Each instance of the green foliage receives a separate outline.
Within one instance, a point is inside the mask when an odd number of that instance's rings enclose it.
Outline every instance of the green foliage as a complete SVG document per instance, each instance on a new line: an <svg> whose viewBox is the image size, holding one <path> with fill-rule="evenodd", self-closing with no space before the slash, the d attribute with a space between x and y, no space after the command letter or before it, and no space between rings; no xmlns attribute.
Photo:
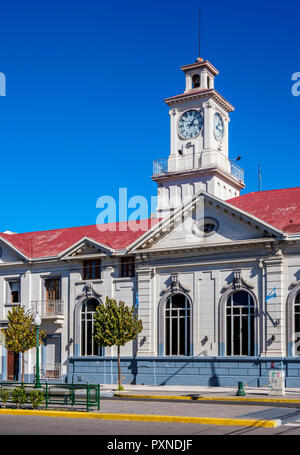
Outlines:
<svg viewBox="0 0 300 455"><path fill-rule="evenodd" d="M135 339L138 334L142 331L142 321L138 319L137 315L134 315L134 307L127 307L124 302L120 301L118 304L115 299L109 299L107 296L106 302L98 307L95 315L94 330L94 338L97 343L103 346L123 346L128 342Z"/></svg>
<svg viewBox="0 0 300 455"><path fill-rule="evenodd" d="M116 302L113 298L112 300L107 297L105 303L97 308L94 318L94 338L97 343L103 346L112 346L116 345L118 348L118 390L124 390L121 385L120 347L125 345L126 343L135 339L137 335L143 330L142 322L134 313L134 307L127 307L123 301Z"/></svg>
<svg viewBox="0 0 300 455"><path fill-rule="evenodd" d="M12 394L12 402L16 404L18 408L23 404L27 402L27 395L24 387L22 385L21 387L17 387L13 389Z"/></svg>
<svg viewBox="0 0 300 455"><path fill-rule="evenodd" d="M22 353L26 352L32 348L36 347L36 330L34 324L34 318L32 314L25 314L25 307L21 306L14 306L11 311L8 312L8 327L4 330L5 336L5 345L7 349L12 351L16 353ZM42 343L42 339L45 335L45 331L40 331L39 337L40 343Z"/></svg>
<svg viewBox="0 0 300 455"><path fill-rule="evenodd" d="M39 405L44 404L42 403L46 400L45 399L43 392L38 390L33 390L29 392L28 397L28 398L34 409L37 409Z"/></svg>
<svg viewBox="0 0 300 455"><path fill-rule="evenodd" d="M2 403L3 401L4 408L6 407L6 403L8 400L10 395L10 391L7 389L3 387L1 387L0 390L0 396Z"/></svg>

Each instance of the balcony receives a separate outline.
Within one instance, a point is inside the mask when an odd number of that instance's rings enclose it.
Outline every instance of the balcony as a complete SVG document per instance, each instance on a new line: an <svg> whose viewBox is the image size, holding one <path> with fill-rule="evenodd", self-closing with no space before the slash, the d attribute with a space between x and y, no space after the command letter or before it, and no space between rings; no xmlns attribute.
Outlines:
<svg viewBox="0 0 300 455"><path fill-rule="evenodd" d="M168 159L166 158L167 159L162 159L153 161L153 176L161 175L169 173L168 172Z"/></svg>
<svg viewBox="0 0 300 455"><path fill-rule="evenodd" d="M52 320L57 323L64 321L64 302L61 300L56 300L50 301L44 300L46 301L32 301L31 304L31 308L33 312L38 313L42 317L40 318L44 319Z"/></svg>
<svg viewBox="0 0 300 455"><path fill-rule="evenodd" d="M61 379L61 364L59 363L42 363L40 370L40 379L46 380L49 379ZM34 365L34 377L35 375L35 367Z"/></svg>
<svg viewBox="0 0 300 455"><path fill-rule="evenodd" d="M231 160L230 159L231 171L231 175L233 176L239 180L243 183L244 183L244 169L239 166L235 161Z"/></svg>
<svg viewBox="0 0 300 455"><path fill-rule="evenodd" d="M153 177L160 176L168 174L168 158L164 158L166 159L161 159L153 161ZM239 166L235 161L229 159L230 163L230 173L227 169L225 172L226 173L238 180L242 183L244 183L244 169ZM211 162L207 168L215 167L221 169L224 173L224 169L218 165ZM193 166L189 165L184 168L184 171L196 169ZM203 166L198 169L204 169L207 167ZM182 171L183 169L179 169Z"/></svg>

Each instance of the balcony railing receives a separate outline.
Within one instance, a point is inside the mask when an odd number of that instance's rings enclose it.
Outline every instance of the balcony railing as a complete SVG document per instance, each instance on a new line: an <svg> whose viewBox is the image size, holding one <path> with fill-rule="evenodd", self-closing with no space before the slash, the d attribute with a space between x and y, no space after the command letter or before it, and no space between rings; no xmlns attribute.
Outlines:
<svg viewBox="0 0 300 455"><path fill-rule="evenodd" d="M43 379L61 379L61 364L59 363L45 363L41 365L40 370L40 378ZM34 367L34 377L35 375L35 365Z"/></svg>
<svg viewBox="0 0 300 455"><path fill-rule="evenodd" d="M167 159L162 159L153 161L153 175L160 175L168 173L168 159L166 158Z"/></svg>
<svg viewBox="0 0 300 455"><path fill-rule="evenodd" d="M167 174L168 172L168 158L164 158L166 159L162 159L153 161L153 176L157 176ZM230 167L231 171L230 172L231 176L232 176L244 183L244 169L239 166L235 161L230 160ZM185 168L185 170L188 170L193 168L191 167L189 168ZM213 162L209 167L214 166ZM216 163L215 166L217 167Z"/></svg>
<svg viewBox="0 0 300 455"><path fill-rule="evenodd" d="M39 313L39 315L43 318L56 317L60 316L64 316L64 307L63 302L62 300L58 300L48 301L44 300L46 301L32 301L31 303L31 307L33 311Z"/></svg>
<svg viewBox="0 0 300 455"><path fill-rule="evenodd" d="M235 177L243 182L244 182L244 169L239 166L235 161L230 160L231 168L231 174Z"/></svg>

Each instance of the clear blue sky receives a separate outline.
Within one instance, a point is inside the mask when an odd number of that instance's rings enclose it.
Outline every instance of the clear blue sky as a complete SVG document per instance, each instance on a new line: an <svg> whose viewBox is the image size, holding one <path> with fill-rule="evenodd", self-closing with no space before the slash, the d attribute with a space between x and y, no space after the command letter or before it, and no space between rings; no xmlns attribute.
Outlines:
<svg viewBox="0 0 300 455"><path fill-rule="evenodd" d="M0 71L7 76L7 97L0 97L1 208L0 231L9 230L20 232L93 224L100 210L96 208L96 199L103 195L117 196L119 187L127 187L129 197L137 194L149 197L156 194L156 185L151 180L152 160L167 157L169 152L169 120L168 109L163 100L184 90L184 76L179 66L194 62L197 55L198 0L154 0L146 2L135 0L104 2L96 0L3 0L0 5ZM299 186L299 125L300 99L291 95L291 74L300 71L299 33L300 7L298 0L274 1L202 0L202 57L211 61L220 71L215 88L236 107L230 121L230 157L242 156L240 163L245 169L246 192L258 190L257 167L261 163L263 190Z"/></svg>

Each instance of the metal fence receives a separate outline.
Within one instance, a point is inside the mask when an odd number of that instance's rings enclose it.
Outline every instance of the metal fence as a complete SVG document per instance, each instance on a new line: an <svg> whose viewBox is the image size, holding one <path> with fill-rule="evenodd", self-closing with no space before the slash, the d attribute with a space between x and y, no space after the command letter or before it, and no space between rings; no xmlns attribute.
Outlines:
<svg viewBox="0 0 300 455"><path fill-rule="evenodd" d="M165 159L161 159L153 161L153 176L157 176L165 174L169 173L168 172L168 158L163 158ZM244 169L239 166L234 160L230 160L230 172L232 176L236 178L242 182L244 182ZM184 168L184 170L192 170L193 168L194 167L189 164L188 163L188 167ZM217 167L219 166L215 163L210 163L208 167L212 167L213 166Z"/></svg>
<svg viewBox="0 0 300 455"><path fill-rule="evenodd" d="M154 176L168 173L168 159L166 158L167 159L162 159L153 161L153 174Z"/></svg>
<svg viewBox="0 0 300 455"><path fill-rule="evenodd" d="M79 406L84 406L86 411L89 412L90 408L95 407L100 411L100 384L49 384L47 383L43 384L38 388L36 388L34 383L1 382L0 385L0 389L7 389L11 392L6 403L13 403L11 393L14 388L23 387L28 394L33 390L38 390L43 392L46 410L50 405L61 406L72 406L70 407Z"/></svg>
<svg viewBox="0 0 300 455"><path fill-rule="evenodd" d="M42 301L31 301L31 307L34 312L39 314L42 317L64 316L64 304L63 300L56 300L50 301L44 300Z"/></svg>
<svg viewBox="0 0 300 455"><path fill-rule="evenodd" d="M231 170L231 174L242 182L244 182L244 169L239 166L235 161L231 160L230 159Z"/></svg>
<svg viewBox="0 0 300 455"><path fill-rule="evenodd" d="M61 379L62 377L61 373L62 367L63 366L59 363L42 363L40 369L40 378L43 379ZM34 365L33 371L34 373L34 377L36 377L36 368Z"/></svg>

